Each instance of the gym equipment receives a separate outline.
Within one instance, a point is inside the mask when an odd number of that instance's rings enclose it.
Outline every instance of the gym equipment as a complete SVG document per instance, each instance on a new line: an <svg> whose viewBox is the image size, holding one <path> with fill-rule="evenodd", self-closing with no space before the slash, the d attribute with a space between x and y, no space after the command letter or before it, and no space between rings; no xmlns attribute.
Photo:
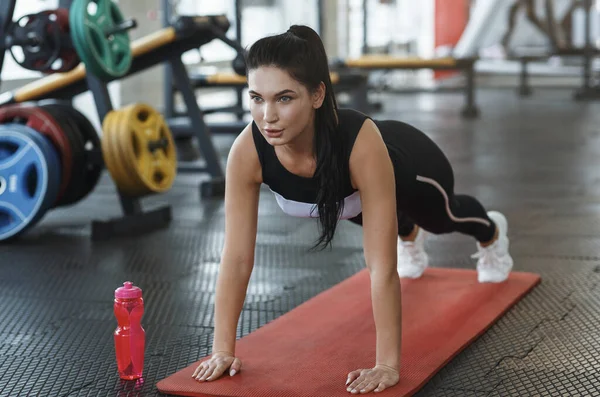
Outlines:
<svg viewBox="0 0 600 397"><path fill-rule="evenodd" d="M77 193L76 189L80 187L85 176L83 141L71 119L61 112L49 106L39 107L49 114L56 122L64 135L67 139L72 152L72 168L71 175L63 196L56 204L56 206L63 206L75 203Z"/></svg>
<svg viewBox="0 0 600 397"><path fill-rule="evenodd" d="M0 124L7 123L16 123L25 125L32 128L37 131L48 139L58 152L62 171L59 191L56 205L61 201L67 190L70 181L73 168L73 152L71 143L60 126L52 116L45 111L31 104L15 104L7 106L0 107Z"/></svg>
<svg viewBox="0 0 600 397"><path fill-rule="evenodd" d="M343 60L337 64L343 67L367 69L376 69L429 68L456 68L459 61L453 58L448 57L427 59L416 57L397 57L385 55L364 55L360 57Z"/></svg>
<svg viewBox="0 0 600 397"><path fill-rule="evenodd" d="M33 129L23 124L0 124L0 241L5 241L18 236L39 221L52 206L56 200L60 184L61 164L57 153L54 148L46 138Z"/></svg>
<svg viewBox="0 0 600 397"><path fill-rule="evenodd" d="M183 125L182 129L173 132L180 143L185 142L199 128L207 129L206 133L218 133L219 126L205 124L203 120L193 123L193 130L190 130L191 120L186 117L175 120L174 95L178 88L179 84L174 84L174 69L167 66L164 70L164 115L172 129L176 125ZM217 38L224 42L234 49L237 53L236 57L232 60L232 68L237 75L242 76L246 75L245 55L246 51L241 45L241 29L242 25L241 16L241 4L242 0L234 0L235 27L235 40L229 39L225 34L228 29L212 29L211 33ZM245 112L243 109L243 87L237 86L234 89L236 96L236 112L238 123L233 123L233 131L240 131L238 127L243 118ZM168 27L177 16L169 0L162 0L162 18L163 26ZM194 171L196 167L192 167L186 168L179 168L183 171ZM207 112L203 111L195 114L194 118L201 116ZM219 194L224 191L222 186L215 190ZM204 190L202 194L209 194L213 189ZM192 95L185 95L186 100L191 100ZM232 133L231 128L225 133ZM226 128L230 126L230 123L226 123ZM184 71L182 68L176 68L179 70ZM196 152L195 148L191 150Z"/></svg>
<svg viewBox="0 0 600 397"><path fill-rule="evenodd" d="M100 140L94 127L88 119L70 104L53 101L43 101L37 104L42 109L50 114L58 123L69 140L73 151L73 172L64 197L59 201L58 206L66 206L82 201L96 186L102 173L101 149Z"/></svg>
<svg viewBox="0 0 600 397"><path fill-rule="evenodd" d="M191 88L192 84L180 56L190 50L195 49L215 39L214 30L226 32L229 28L229 22L223 14L216 16L190 17L182 16L173 21L173 26L167 27L133 42L131 47L133 58L132 64L125 77L165 62L169 63L177 88L183 95L184 100L198 145L206 162L205 166L188 166L179 164L179 172L208 172L212 178L201 183L201 197L223 196L224 192L224 173L219 159L205 124L194 93ZM95 81L92 75L87 75L84 65L80 65L73 70L64 74L48 76L11 92L4 93L0 100L0 105L4 104L34 101L51 98L68 100L74 96L91 89L94 94L99 115L101 120L110 109L110 100L105 86L106 82Z"/></svg>
<svg viewBox="0 0 600 397"><path fill-rule="evenodd" d="M72 35L73 43L82 61L90 72L102 80L107 80L112 78L124 76L130 68L132 61L132 56L128 31L137 25L134 20L125 20L116 3L111 0L74 0L70 10L69 19Z"/></svg>
<svg viewBox="0 0 600 397"><path fill-rule="evenodd" d="M355 58L334 60L331 67L341 72L348 69L363 70L395 70L418 69L447 70L461 70L465 76L466 81L465 90L466 103L461 112L462 116L466 118L475 118L479 116L480 112L478 107L475 102L475 75L474 66L476 58L464 58L460 59L448 57L427 59L416 57L399 57L387 55L365 55Z"/></svg>
<svg viewBox="0 0 600 397"><path fill-rule="evenodd" d="M246 68L245 59L243 54L238 54L234 59L232 63L232 67L235 72L236 73L241 76L246 76Z"/></svg>
<svg viewBox="0 0 600 397"><path fill-rule="evenodd" d="M100 139L96 129L86 116L85 116L70 104L57 102L54 102L54 108L59 108L64 111L66 116L70 118L76 126L80 136L83 141L83 149L85 153L85 179L80 187L81 189L79 193L76 197L77 202L81 200L91 193L96 186L100 178L103 167ZM45 101L41 101L40 105L44 105Z"/></svg>
<svg viewBox="0 0 600 397"><path fill-rule="evenodd" d="M536 2L532 0L516 0L510 7L508 22L508 27L502 39L501 43L504 49L507 54L511 53L509 46L509 42L514 32L517 12L523 7L526 12L527 20L537 28L542 34L548 38L549 44L549 52L558 54L563 53L567 56L575 47L571 35L571 21L574 11L578 8L585 8L585 1L581 0L571 0L570 5L561 21L556 20L554 8L555 4L554 0L543 0L543 9L544 18L539 18L536 8ZM532 55L529 51L527 55Z"/></svg>
<svg viewBox="0 0 600 397"><path fill-rule="evenodd" d="M175 146L171 133L162 116L150 106L143 104L132 104L120 110L109 111L104 120L103 127L102 150L106 166L120 191L131 197L140 197L148 194L165 192L171 188L176 176L177 161Z"/></svg>
<svg viewBox="0 0 600 397"><path fill-rule="evenodd" d="M38 108L48 113L54 120L67 140L72 154L72 168L70 177L65 189L64 193L56 203L55 207L70 205L77 201L75 198L76 193L75 189L79 187L83 180L85 171L84 162L84 155L82 139L79 134L76 127L69 118L61 112L47 106Z"/></svg>
<svg viewBox="0 0 600 397"><path fill-rule="evenodd" d="M375 363L375 326L372 314L369 272L365 269L279 317L236 342L236 354L244 363L242 371L235 376L213 382L199 382L190 377L203 359L157 383L160 393L193 396L239 395L239 390L252 390L254 395L271 396L305 395L310 396L348 396L344 383L349 372L361 368L371 368ZM541 281L538 274L513 272L506 282L498 284L482 284L477 282L477 274L475 270L429 268L419 280L402 279L402 344L400 382L395 386L381 393L382 396L410 396L419 389L451 359L482 334Z"/></svg>
<svg viewBox="0 0 600 397"><path fill-rule="evenodd" d="M79 62L79 58L72 46L69 28L69 15L68 10L60 8L55 10L48 10L33 14L24 15L10 25L8 33L4 39L4 48L9 50L10 54L17 64L26 69L48 73L66 72L73 69ZM21 53L16 52L16 48L20 49Z"/></svg>
<svg viewBox="0 0 600 397"><path fill-rule="evenodd" d="M137 40L131 44L132 64L123 77L129 76L154 66L167 63L170 67L177 88L182 94L199 148L202 153L204 164L197 165L178 164L178 171L197 172L207 172L211 178L200 183L201 197L222 197L224 193L224 174L222 165L211 138L210 133L206 128L186 68L181 59L183 53L197 48L215 39L215 30L226 32L230 26L227 17L223 15L192 17L183 16L172 21L172 25ZM103 120L112 109L112 104L107 87L108 82L116 80L115 76L103 81L93 73L86 73L86 67L81 63L74 69L66 73L50 75L11 92L5 92L0 98L0 106L3 105L49 99L69 101L75 96L89 90L93 94L99 119ZM93 220L92 225L92 240L104 240L114 236L139 234L167 226L171 220L171 206L162 205L150 210L143 209L138 198L126 196L123 192L118 191L123 216L105 220ZM59 0L62 6L70 0ZM0 18L3 9L0 3Z"/></svg>

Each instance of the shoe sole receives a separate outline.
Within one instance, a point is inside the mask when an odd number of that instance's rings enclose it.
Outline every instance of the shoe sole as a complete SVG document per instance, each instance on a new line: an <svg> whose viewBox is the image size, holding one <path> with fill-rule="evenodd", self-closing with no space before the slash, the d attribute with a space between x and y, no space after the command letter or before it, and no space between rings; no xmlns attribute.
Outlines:
<svg viewBox="0 0 600 397"><path fill-rule="evenodd" d="M404 278L415 279L419 278L423 275L424 271L424 269L418 273L402 274L399 270L398 273L400 278Z"/></svg>
<svg viewBox="0 0 600 397"><path fill-rule="evenodd" d="M478 277L478 282L481 283L500 283L506 281L508 278L508 273L505 277L504 275L498 277L494 276L483 276L483 278L480 274Z"/></svg>

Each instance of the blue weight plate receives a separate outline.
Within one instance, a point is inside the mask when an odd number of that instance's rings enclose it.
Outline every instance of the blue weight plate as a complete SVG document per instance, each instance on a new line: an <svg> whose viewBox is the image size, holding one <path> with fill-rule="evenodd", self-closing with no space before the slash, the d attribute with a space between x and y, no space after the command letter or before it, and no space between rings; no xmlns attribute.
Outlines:
<svg viewBox="0 0 600 397"><path fill-rule="evenodd" d="M60 184L61 169L59 156L54 148L46 138L29 127L17 124L2 124L0 128L0 241L6 240L19 235L39 221L56 200Z"/></svg>

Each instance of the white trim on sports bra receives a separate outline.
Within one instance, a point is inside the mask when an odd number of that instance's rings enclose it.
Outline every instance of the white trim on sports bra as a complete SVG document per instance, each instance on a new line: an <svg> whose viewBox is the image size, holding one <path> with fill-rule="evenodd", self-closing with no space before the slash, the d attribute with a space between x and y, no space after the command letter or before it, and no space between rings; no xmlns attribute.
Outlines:
<svg viewBox="0 0 600 397"><path fill-rule="evenodd" d="M285 198L275 191L271 190L275 196L277 202L280 208L288 215L296 217L311 218L318 218L318 211L316 204L294 201ZM362 212L362 208L359 191L358 190L344 199L344 208L342 213L340 219L347 219L354 218Z"/></svg>

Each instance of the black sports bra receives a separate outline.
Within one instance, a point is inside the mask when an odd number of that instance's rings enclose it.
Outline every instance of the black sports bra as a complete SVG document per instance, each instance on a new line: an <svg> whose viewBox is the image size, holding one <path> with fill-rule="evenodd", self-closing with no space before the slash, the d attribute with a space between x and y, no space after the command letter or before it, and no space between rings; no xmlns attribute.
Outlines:
<svg viewBox="0 0 600 397"><path fill-rule="evenodd" d="M318 217L316 202L318 191L318 181L311 177L303 177L292 173L283 166L277 157L274 148L263 137L257 125L252 122L252 133L262 170L263 181L275 195L277 203L286 214L298 217ZM345 139L346 152L345 165L349 168L349 158L357 136L365 120L370 117L351 109L338 109L338 131L344 132L340 136ZM344 199L344 208L340 219L348 219L357 216L362 210L359 192L353 188L349 176L339 197Z"/></svg>

